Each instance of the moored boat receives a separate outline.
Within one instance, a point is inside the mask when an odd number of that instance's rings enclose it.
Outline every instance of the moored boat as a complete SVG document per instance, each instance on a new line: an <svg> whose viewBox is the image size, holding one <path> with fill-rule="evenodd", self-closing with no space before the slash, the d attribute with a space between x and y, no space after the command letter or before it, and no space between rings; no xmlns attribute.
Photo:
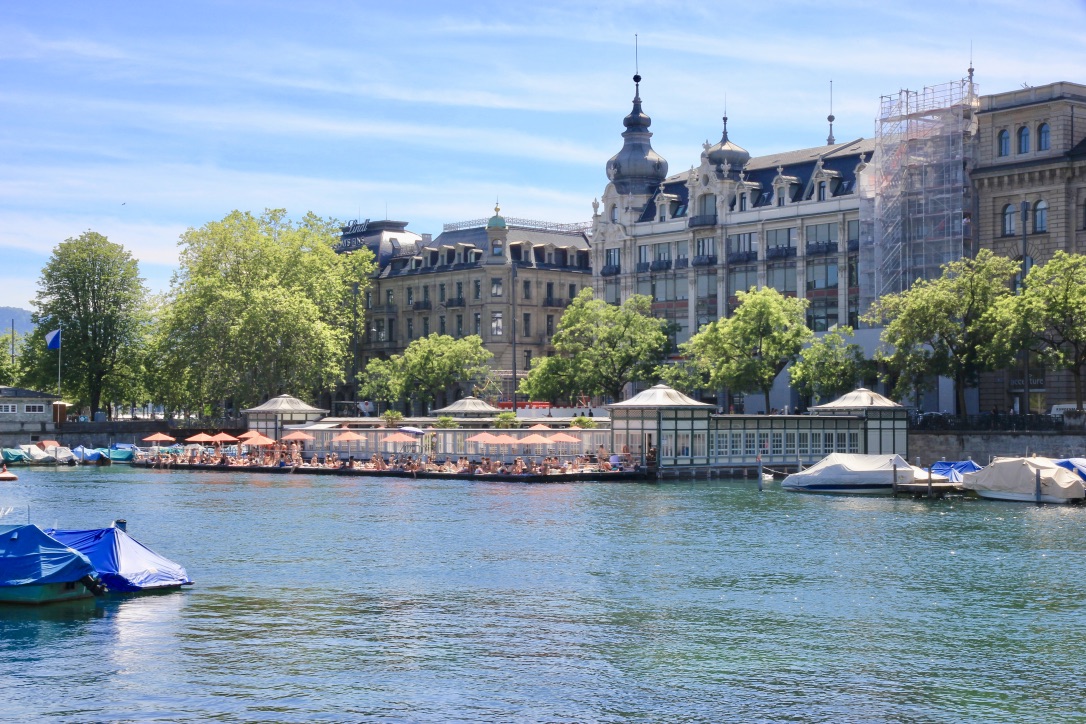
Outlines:
<svg viewBox="0 0 1086 724"><path fill-rule="evenodd" d="M64 530L50 529L46 531L50 536L84 555L92 564L110 592L129 593L174 589L193 584L183 566L160 555L129 536L122 526L123 522L119 521L109 528L78 530Z"/></svg>
<svg viewBox="0 0 1086 724"><path fill-rule="evenodd" d="M1059 465L1051 458L1035 457L996 457L986 468L963 475L962 487L976 493L979 497L1004 501L1061 504L1083 501L1086 497L1086 488L1082 479L1075 473Z"/></svg>
<svg viewBox="0 0 1086 724"><path fill-rule="evenodd" d="M34 525L0 526L0 602L11 603L39 604L84 598L103 593L104 588L99 581L95 568L86 556L56 540Z"/></svg>
<svg viewBox="0 0 1086 724"><path fill-rule="evenodd" d="M893 493L895 484L903 484L928 479L928 472L914 467L899 455L875 454L831 453L810 468L788 475L782 483L782 489L800 492L835 494L889 495ZM932 482L946 483L948 478L941 475L931 474Z"/></svg>

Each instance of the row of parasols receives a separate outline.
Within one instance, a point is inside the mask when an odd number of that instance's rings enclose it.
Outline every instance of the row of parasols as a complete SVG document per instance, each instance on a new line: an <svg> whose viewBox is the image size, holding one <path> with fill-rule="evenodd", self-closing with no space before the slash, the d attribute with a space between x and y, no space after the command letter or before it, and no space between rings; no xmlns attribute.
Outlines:
<svg viewBox="0 0 1086 724"><path fill-rule="evenodd" d="M202 432L184 440L188 443L240 443L246 445L260 447L273 445L277 442L256 431L249 431L237 437L232 436L224 432L211 435ZM161 443L175 443L177 439L164 433L156 433L143 439L144 442ZM295 441L314 440L313 436L300 431L295 431L281 438L285 441Z"/></svg>

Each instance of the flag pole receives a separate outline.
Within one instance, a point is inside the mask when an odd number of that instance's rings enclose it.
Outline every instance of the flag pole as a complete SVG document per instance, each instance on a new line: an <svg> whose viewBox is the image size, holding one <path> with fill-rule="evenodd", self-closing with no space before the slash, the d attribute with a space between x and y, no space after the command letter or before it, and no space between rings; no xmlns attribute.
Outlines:
<svg viewBox="0 0 1086 724"><path fill-rule="evenodd" d="M61 390L61 369L62 357L61 359L63 341L62 326L58 324L58 384L57 382L58 397L62 397Z"/></svg>

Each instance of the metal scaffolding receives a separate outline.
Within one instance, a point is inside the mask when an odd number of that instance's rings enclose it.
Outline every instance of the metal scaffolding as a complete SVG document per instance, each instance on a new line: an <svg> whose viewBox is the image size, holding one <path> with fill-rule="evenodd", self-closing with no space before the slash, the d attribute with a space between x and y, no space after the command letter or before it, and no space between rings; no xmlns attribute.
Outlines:
<svg viewBox="0 0 1086 724"><path fill-rule="evenodd" d="M966 171L976 127L975 112L980 104L971 71L967 79L924 88L920 91L901 90L895 95L883 96L876 124L873 183L867 194L861 189L861 215L869 220L867 244L861 243L859 265L861 277L861 311L882 295L904 291L917 279L937 278L943 264L970 254L972 197Z"/></svg>

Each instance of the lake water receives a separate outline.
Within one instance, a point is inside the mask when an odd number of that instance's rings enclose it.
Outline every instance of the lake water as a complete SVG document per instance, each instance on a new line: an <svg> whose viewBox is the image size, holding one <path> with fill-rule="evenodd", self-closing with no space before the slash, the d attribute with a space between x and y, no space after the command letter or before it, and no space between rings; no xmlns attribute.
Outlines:
<svg viewBox="0 0 1086 724"><path fill-rule="evenodd" d="M186 566L197 586L181 593L28 609L0 607L0 719L17 721L539 721L556 722L757 721L1048 722L1086 719L1080 688L1086 676L1086 509L987 502L807 496L741 482L543 485L142 471L114 468L20 470L20 481L0 486L0 508L16 507L1 523L32 521L42 526L99 527L124 516L134 537Z"/></svg>

